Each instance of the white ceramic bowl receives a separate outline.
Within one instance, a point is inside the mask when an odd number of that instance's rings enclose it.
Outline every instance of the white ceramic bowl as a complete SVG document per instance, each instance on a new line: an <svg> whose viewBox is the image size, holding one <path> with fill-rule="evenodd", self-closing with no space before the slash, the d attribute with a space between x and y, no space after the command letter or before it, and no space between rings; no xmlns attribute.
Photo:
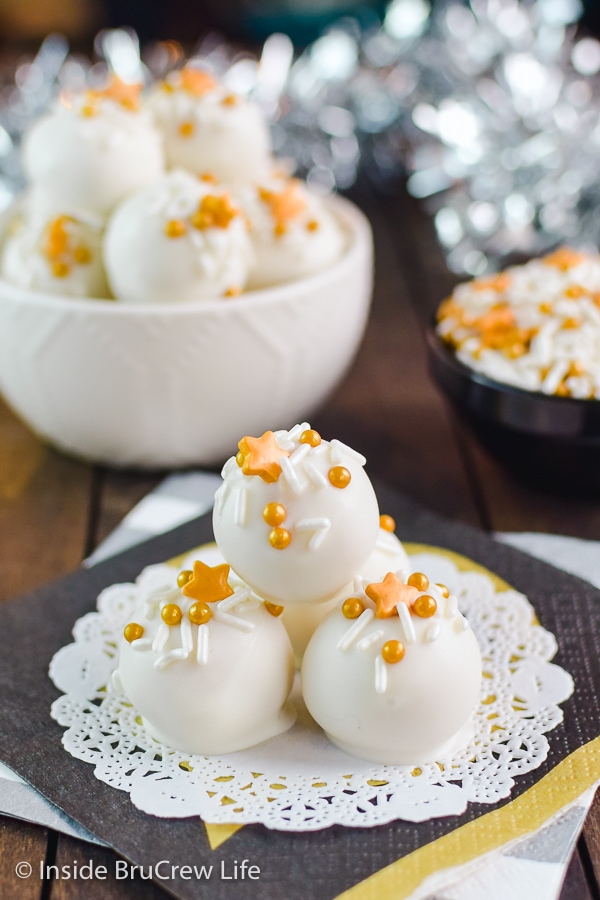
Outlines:
<svg viewBox="0 0 600 900"><path fill-rule="evenodd" d="M0 279L0 389L10 406L34 431L60 449L88 460L121 466L170 467L217 463L234 452L241 434L260 434L266 429L289 428L319 405L344 374L359 344L367 318L372 288L372 238L368 221L354 205L340 198L331 198L332 207L348 232L348 250L339 262L314 276L231 299L166 305L122 304L90 299L82 300L20 289Z"/></svg>

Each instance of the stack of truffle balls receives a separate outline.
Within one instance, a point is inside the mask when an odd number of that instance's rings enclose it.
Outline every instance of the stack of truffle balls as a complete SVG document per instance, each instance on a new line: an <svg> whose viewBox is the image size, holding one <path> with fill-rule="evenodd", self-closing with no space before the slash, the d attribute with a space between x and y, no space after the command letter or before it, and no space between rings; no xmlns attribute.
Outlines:
<svg viewBox="0 0 600 900"><path fill-rule="evenodd" d="M284 171L272 156L269 131L258 106L232 92L205 70L187 65L143 93L141 84L127 84L113 77L103 89L61 95L56 108L33 125L23 142L23 166L29 187L17 205L3 247L0 270L6 280L23 288L78 297L113 298L126 303L155 303L217 299L307 276L336 262L346 247L343 228L325 201Z"/></svg>
<svg viewBox="0 0 600 900"><path fill-rule="evenodd" d="M148 594L124 631L114 685L139 710L150 733L168 746L190 753L219 754L242 750L288 729L295 719L289 699L294 677L294 653L302 655L302 690L307 709L332 741L349 754L380 763L406 765L432 762L465 746L473 735L471 717L481 689L481 656L475 637L447 586L431 583L425 573L413 572L390 517L382 516L361 455L339 441L325 441L306 422L291 429L241 439L238 454L224 465L222 486L216 494L213 523L222 562L212 566L198 560L191 571L174 572L172 583Z"/></svg>

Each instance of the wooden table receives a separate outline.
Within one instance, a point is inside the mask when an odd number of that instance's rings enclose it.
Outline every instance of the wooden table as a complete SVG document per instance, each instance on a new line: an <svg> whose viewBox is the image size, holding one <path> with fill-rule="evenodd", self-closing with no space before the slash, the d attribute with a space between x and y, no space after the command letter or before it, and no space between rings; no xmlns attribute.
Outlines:
<svg viewBox="0 0 600 900"><path fill-rule="evenodd" d="M376 198L366 192L357 192L355 197L370 217L374 228L377 252L377 272L373 310L366 336L352 370L326 406L311 421L324 436L338 437L368 456L368 471L439 512L490 531L546 531L600 539L600 504L584 500L560 500L518 483L479 449L451 418L427 377L422 326L454 283L437 246L430 221L406 195ZM166 474L119 472L86 465L62 456L38 442L0 402L0 599L5 599L72 570L115 527L129 509ZM18 880L13 871L18 860L42 860L59 865L92 859L113 871L113 853L6 817L0 817L0 897L4 900L60 900L80 896L78 882ZM600 895L600 802L596 802L589 816L562 893L562 900L592 900ZM110 881L86 883L85 898L166 897L162 890L148 882Z"/></svg>

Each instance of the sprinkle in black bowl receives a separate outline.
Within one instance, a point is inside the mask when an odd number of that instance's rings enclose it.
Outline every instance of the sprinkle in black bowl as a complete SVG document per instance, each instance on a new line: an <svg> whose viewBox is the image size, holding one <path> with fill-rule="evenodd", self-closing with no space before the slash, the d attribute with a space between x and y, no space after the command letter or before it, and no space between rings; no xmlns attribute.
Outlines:
<svg viewBox="0 0 600 900"><path fill-rule="evenodd" d="M600 400L578 399L527 391L492 380L461 363L431 325L427 333L429 364L434 381L458 414L488 451L522 478L551 490L576 493L600 498Z"/></svg>

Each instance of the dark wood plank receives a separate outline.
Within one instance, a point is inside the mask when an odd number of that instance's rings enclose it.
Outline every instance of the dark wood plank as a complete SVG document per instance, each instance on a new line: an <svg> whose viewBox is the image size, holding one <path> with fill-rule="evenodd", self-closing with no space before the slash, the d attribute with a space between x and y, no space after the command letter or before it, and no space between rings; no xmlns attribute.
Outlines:
<svg viewBox="0 0 600 900"><path fill-rule="evenodd" d="M0 401L0 556L0 600L22 592L70 571L80 563L85 547L90 505L91 473L89 467L60 455L32 435Z"/></svg>
<svg viewBox="0 0 600 900"><path fill-rule="evenodd" d="M559 900L596 900L597 895L591 889L586 878L585 870L580 853L576 850L571 860L565 878L560 895Z"/></svg>
<svg viewBox="0 0 600 900"><path fill-rule="evenodd" d="M3 816L0 819L0 896L6 900L13 898L20 900L37 900L41 898L43 881L40 876L40 865L43 865L46 853L47 837L47 829ZM15 871L19 863L31 865L31 875L27 877L19 877Z"/></svg>
<svg viewBox="0 0 600 900"><path fill-rule="evenodd" d="M596 900L600 895L600 790L596 794L594 801L585 823L583 831L583 840L589 865L588 877L593 877L597 886Z"/></svg>
<svg viewBox="0 0 600 900"><path fill-rule="evenodd" d="M81 900L82 896L89 900L137 900L142 897L146 900L165 900L166 894L152 881L141 878L137 872L132 875L130 869L116 868L120 858L111 850L89 844L61 835L58 839L54 863L60 871L65 867L69 867L69 871L81 870L82 866L91 866L96 875L93 880L69 879L52 877L49 900ZM120 866L124 865L122 860Z"/></svg>
<svg viewBox="0 0 600 900"><path fill-rule="evenodd" d="M107 537L120 523L128 512L148 493L162 480L166 473L123 471L104 469L99 474L99 499L97 513L92 532L92 539L95 546Z"/></svg>

